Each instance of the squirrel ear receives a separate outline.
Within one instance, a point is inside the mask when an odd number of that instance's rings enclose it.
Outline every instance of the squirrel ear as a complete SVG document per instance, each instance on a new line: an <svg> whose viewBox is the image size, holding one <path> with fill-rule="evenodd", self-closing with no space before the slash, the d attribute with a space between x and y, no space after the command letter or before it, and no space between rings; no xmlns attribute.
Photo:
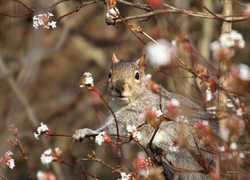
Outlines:
<svg viewBox="0 0 250 180"><path fill-rule="evenodd" d="M136 64L137 64L141 67L145 67L145 56L142 56L142 57L137 60L136 59Z"/></svg>
<svg viewBox="0 0 250 180"><path fill-rule="evenodd" d="M120 62L119 61L114 53L112 55L112 64L116 63Z"/></svg>

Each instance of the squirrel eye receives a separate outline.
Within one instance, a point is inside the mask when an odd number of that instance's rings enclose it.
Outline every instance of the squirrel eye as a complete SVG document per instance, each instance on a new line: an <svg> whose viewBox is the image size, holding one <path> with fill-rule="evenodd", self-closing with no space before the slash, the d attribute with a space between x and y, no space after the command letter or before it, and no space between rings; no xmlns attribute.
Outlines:
<svg viewBox="0 0 250 180"><path fill-rule="evenodd" d="M111 72L109 72L108 77L110 80L111 76Z"/></svg>
<svg viewBox="0 0 250 180"><path fill-rule="evenodd" d="M135 79L137 80L141 79L140 78L138 70L135 74Z"/></svg>

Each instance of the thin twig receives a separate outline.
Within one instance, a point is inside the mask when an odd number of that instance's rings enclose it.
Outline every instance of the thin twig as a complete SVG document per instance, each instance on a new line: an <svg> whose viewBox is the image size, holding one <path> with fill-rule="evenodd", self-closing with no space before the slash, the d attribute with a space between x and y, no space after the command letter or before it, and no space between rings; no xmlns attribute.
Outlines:
<svg viewBox="0 0 250 180"><path fill-rule="evenodd" d="M57 161L62 164L64 164L72 168L77 170L83 174L83 175L87 175L91 177L97 179L101 179L99 178L95 175L92 174L87 171L86 171L83 169L77 166L71 164L60 159Z"/></svg>

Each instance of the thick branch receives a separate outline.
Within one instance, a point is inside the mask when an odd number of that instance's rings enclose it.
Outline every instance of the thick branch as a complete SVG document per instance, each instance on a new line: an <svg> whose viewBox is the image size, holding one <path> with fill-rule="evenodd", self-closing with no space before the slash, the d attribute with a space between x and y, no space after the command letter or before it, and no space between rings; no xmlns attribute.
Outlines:
<svg viewBox="0 0 250 180"><path fill-rule="evenodd" d="M232 1L230 0L224 0L222 1L223 5L223 10L222 14L225 16L229 16L233 14L232 5ZM228 22L224 21L222 25L222 29L221 30L222 34L226 33L231 31L232 27L232 26L231 22Z"/></svg>

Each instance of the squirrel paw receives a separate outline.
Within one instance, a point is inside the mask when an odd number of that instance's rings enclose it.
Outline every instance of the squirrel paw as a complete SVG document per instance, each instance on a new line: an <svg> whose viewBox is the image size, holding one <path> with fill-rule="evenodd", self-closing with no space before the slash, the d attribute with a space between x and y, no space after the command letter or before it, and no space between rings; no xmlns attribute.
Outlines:
<svg viewBox="0 0 250 180"><path fill-rule="evenodd" d="M96 132L90 129L84 128L85 129L80 129L76 130L73 136L72 137L72 141L75 142L80 142L88 135L95 134Z"/></svg>

